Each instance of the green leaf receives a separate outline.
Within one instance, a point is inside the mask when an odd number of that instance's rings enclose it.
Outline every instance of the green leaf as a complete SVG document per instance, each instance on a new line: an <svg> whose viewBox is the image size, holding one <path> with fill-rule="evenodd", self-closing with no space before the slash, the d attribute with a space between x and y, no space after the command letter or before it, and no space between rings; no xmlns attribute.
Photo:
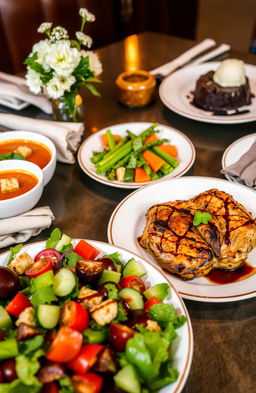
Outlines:
<svg viewBox="0 0 256 393"><path fill-rule="evenodd" d="M72 393L74 392L74 388L72 384L71 380L69 376L67 376L60 379L58 380L60 388L59 393Z"/></svg>
<svg viewBox="0 0 256 393"><path fill-rule="evenodd" d="M51 286L44 286L46 287L42 287L34 291L33 295L32 293L31 301L34 307L36 307L41 304L49 304L53 301L56 301L57 299Z"/></svg>
<svg viewBox="0 0 256 393"><path fill-rule="evenodd" d="M78 255L78 254L74 252L69 252L71 253L68 253L64 256L63 263L62 263L64 267L66 266L71 267L75 267L78 260L82 258Z"/></svg>
<svg viewBox="0 0 256 393"><path fill-rule="evenodd" d="M12 247L10 247L10 252L7 263L8 264L13 260L15 255L20 251L23 246L23 244L17 244L16 246Z"/></svg>
<svg viewBox="0 0 256 393"><path fill-rule="evenodd" d="M169 304L156 304L151 307L149 311L149 314L150 318L151 318L159 323L161 327L166 327L170 321L174 326L176 328L182 326L186 320L186 318L182 316L182 318L178 316L175 309L173 305L168 303Z"/></svg>
<svg viewBox="0 0 256 393"><path fill-rule="evenodd" d="M36 51L34 54L33 52L32 56L30 56L24 61L24 65L25 64L29 66L31 66L31 64L32 64L38 59L38 55Z"/></svg>
<svg viewBox="0 0 256 393"><path fill-rule="evenodd" d="M36 385L28 386L23 383L21 379L16 379L11 382L7 383L1 383L0 386L0 393L39 393L41 390L42 385L38 383Z"/></svg>
<svg viewBox="0 0 256 393"><path fill-rule="evenodd" d="M38 335L30 339L24 341L20 341L19 344L19 348L20 352L26 355L28 355L33 352L42 347L44 340L42 335Z"/></svg>
<svg viewBox="0 0 256 393"><path fill-rule="evenodd" d="M208 224L209 220L211 220L212 216L210 213L206 212L195 211L193 222L193 225L196 226L200 225L201 223L206 224Z"/></svg>
<svg viewBox="0 0 256 393"><path fill-rule="evenodd" d="M30 64L30 68L37 72L41 74L44 74L45 72L43 67L40 63L36 62L32 62L34 63Z"/></svg>
<svg viewBox="0 0 256 393"><path fill-rule="evenodd" d="M94 95L97 96L101 96L99 92L97 90L93 85L89 84L86 83L85 85L88 90Z"/></svg>
<svg viewBox="0 0 256 393"><path fill-rule="evenodd" d="M42 349L38 349L32 356L28 357L22 354L17 356L16 359L16 371L18 376L25 385L29 386L33 385L34 386L41 386L40 382L38 380L35 376L36 372L37 373L41 366L39 361L38 360L40 357L44 355L44 351Z"/></svg>
<svg viewBox="0 0 256 393"><path fill-rule="evenodd" d="M128 320L127 314L121 302L118 302L118 311L117 315L115 319L115 321L120 322L124 322Z"/></svg>
<svg viewBox="0 0 256 393"><path fill-rule="evenodd" d="M108 283L104 285L104 288L106 288L108 293L108 297L109 299L113 299L115 300L119 299L118 293L118 289L117 288L114 284L110 283Z"/></svg>
<svg viewBox="0 0 256 393"><path fill-rule="evenodd" d="M95 77L92 76L87 78L86 77L85 81L88 82L103 83L101 82L103 81Z"/></svg>
<svg viewBox="0 0 256 393"><path fill-rule="evenodd" d="M13 159L26 160L26 157L25 157L19 153L15 152L11 152L13 153L5 153L0 155L0 160L6 160Z"/></svg>
<svg viewBox="0 0 256 393"><path fill-rule="evenodd" d="M46 248L55 248L57 244L61 238L62 235L60 230L59 228L55 228L51 233L49 238L47 239L46 244Z"/></svg>
<svg viewBox="0 0 256 393"><path fill-rule="evenodd" d="M76 93L73 91L69 92L65 92L64 94L64 98L69 108L69 109L71 112L74 111L75 105L75 99Z"/></svg>

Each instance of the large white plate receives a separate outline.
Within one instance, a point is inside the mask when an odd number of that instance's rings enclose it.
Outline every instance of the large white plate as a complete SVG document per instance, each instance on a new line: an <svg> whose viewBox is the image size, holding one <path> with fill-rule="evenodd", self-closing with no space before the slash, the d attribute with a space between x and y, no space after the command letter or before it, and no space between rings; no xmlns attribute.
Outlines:
<svg viewBox="0 0 256 393"><path fill-rule="evenodd" d="M199 65L186 67L172 74L164 79L160 86L159 91L160 97L162 101L168 108L181 115L188 118L204 122L224 124L231 124L248 122L256 120L256 97L252 98L252 102L251 105L241 108L238 110L249 109L249 113L238 114L231 116L221 116L212 114L212 112L205 111L191 104L191 92L194 91L197 79L203 74L211 70L216 70L220 63L221 62L208 62ZM247 77L248 75L251 91L255 96L256 90L256 66L246 64L245 67Z"/></svg>
<svg viewBox="0 0 256 393"><path fill-rule="evenodd" d="M129 123L124 123L110 126L103 129L92 135L85 140L80 147L78 154L78 159L80 167L88 176L101 183L114 187L132 189L138 188L153 182L136 183L134 182L127 183L116 181L110 181L104 176L96 174L95 167L90 160L93 151L102 151L103 149L101 136L105 133L107 129L111 130L113 134L118 134L122 136L125 136L128 129L136 135L148 128L153 123L145 122L133 122ZM194 162L195 158L195 148L189 138L174 128L161 124L156 128L160 131L158 135L159 138L166 138L170 140L170 144L176 145L178 150L178 159L180 163L178 167L171 173L153 183L158 182L164 179L167 179L179 177L185 174L190 169Z"/></svg>
<svg viewBox="0 0 256 393"><path fill-rule="evenodd" d="M173 341L172 348L172 353L174 360L174 366L179 372L179 376L176 382L171 384L160 390L160 393L177 393L181 392L189 373L192 360L193 350L193 337L192 328L188 312L181 298L176 290L167 278L163 274L161 270L152 265L139 256L121 248L105 243L99 241L89 240L85 240L98 249L104 254L110 254L116 251L118 251L125 262L134 257L141 262L147 272L147 280L153 285L164 282L168 283L171 287L171 294L168 300L173 304L179 315L186 315L187 321L177 332L179 337ZM40 251L45 248L45 242L35 242L37 243L28 244L23 247L21 251L22 252L26 251L33 257ZM0 265L6 265L6 262L8 253L6 252L0 255ZM72 242L76 245L78 238Z"/></svg>
<svg viewBox="0 0 256 393"><path fill-rule="evenodd" d="M224 153L222 157L222 169L225 169L236 162L241 158L243 154L247 152L255 141L256 139L256 133L253 133L240 138L233 142L232 144L228 146ZM236 181L226 174L225 175L226 178L231 181Z"/></svg>
<svg viewBox="0 0 256 393"><path fill-rule="evenodd" d="M149 261L156 264L154 258L140 247L137 238L142 234L146 221L145 215L147 211L152 205L169 201L174 201L180 199L188 199L204 191L214 188L227 192L256 216L256 191L244 186L229 182L226 180L204 177L183 177L183 178L166 181L148 186L134 192L121 201L114 211L110 219L108 227L108 238L109 242L117 246L124 247L140 255ZM213 284L203 277L187 281L177 278L166 272L166 275L175 287L184 298L198 301L211 302L225 302L241 300L256 296L256 275L234 283L223 285ZM251 265L256 266L256 248L249 254L248 261Z"/></svg>

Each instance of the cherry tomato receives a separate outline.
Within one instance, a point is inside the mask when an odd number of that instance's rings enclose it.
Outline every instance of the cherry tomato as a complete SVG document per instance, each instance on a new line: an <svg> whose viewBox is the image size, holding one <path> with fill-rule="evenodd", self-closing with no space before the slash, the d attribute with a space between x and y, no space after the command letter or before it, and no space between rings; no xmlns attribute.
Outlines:
<svg viewBox="0 0 256 393"><path fill-rule="evenodd" d="M103 379L100 375L93 373L88 373L84 374L76 374L71 377L72 383L74 387L75 393L98 393L101 391L103 384Z"/></svg>
<svg viewBox="0 0 256 393"><path fill-rule="evenodd" d="M6 307L6 311L13 316L17 318L22 311L28 307L32 307L32 305L30 301L20 292L19 291Z"/></svg>
<svg viewBox="0 0 256 393"><path fill-rule="evenodd" d="M96 258L100 251L95 248L88 243L84 240L80 240L75 247L73 251L82 257L82 258L90 260L94 260Z"/></svg>
<svg viewBox="0 0 256 393"><path fill-rule="evenodd" d="M128 287L133 288L141 293L143 293L146 289L145 283L144 282L140 277L136 276L127 276L121 278L120 283L121 287L125 288Z"/></svg>
<svg viewBox="0 0 256 393"><path fill-rule="evenodd" d="M61 327L59 330L46 355L47 359L53 362L60 362L58 363L68 362L77 356L80 350L82 345L83 337L81 333L75 330L68 327Z"/></svg>
<svg viewBox="0 0 256 393"><path fill-rule="evenodd" d="M13 296L17 293L20 286L20 281L18 275L10 269L6 267L0 266L0 297L3 298L9 298Z"/></svg>
<svg viewBox="0 0 256 393"><path fill-rule="evenodd" d="M68 301L63 307L60 316L60 326L65 326L77 330L81 332L87 328L89 324L89 319L90 319L88 311L82 306L78 302L72 301Z"/></svg>
<svg viewBox="0 0 256 393"><path fill-rule="evenodd" d="M16 379L17 378L16 369L16 362L14 358L12 358L4 361L1 365L1 369L3 378L5 382L10 382Z"/></svg>
<svg viewBox="0 0 256 393"><path fill-rule="evenodd" d="M50 258L52 261L53 267L55 270L61 267L60 265L61 253L54 249L49 248L41 251L35 256L34 260L35 262L42 258Z"/></svg>
<svg viewBox="0 0 256 393"><path fill-rule="evenodd" d="M50 382L52 383L48 383L44 384L42 389L40 393L59 393L59 389L56 383L54 382Z"/></svg>
<svg viewBox="0 0 256 393"><path fill-rule="evenodd" d="M144 303L144 309L145 311L149 311L152 306L156 304L160 304L162 303L159 299L155 297L152 297Z"/></svg>
<svg viewBox="0 0 256 393"><path fill-rule="evenodd" d="M94 281L98 281L104 269L104 265L103 263L99 261L86 260L80 259L82 260L77 261L76 268L76 273L77 275L81 280L84 284L90 283Z"/></svg>
<svg viewBox="0 0 256 393"><path fill-rule="evenodd" d="M97 260L97 261L101 261L102 262L104 267L102 268L105 270L115 271L117 270L116 265L112 259L103 257L98 259Z"/></svg>
<svg viewBox="0 0 256 393"><path fill-rule="evenodd" d="M32 265L25 270L25 274L30 278L34 278L48 271L53 269L53 266L52 261L50 258L46 257L38 259L33 265Z"/></svg>
<svg viewBox="0 0 256 393"><path fill-rule="evenodd" d="M119 351L124 351L125 349L126 343L130 338L134 336L134 331L130 328L127 326L118 323L112 322L109 327L108 329L108 333L109 339L114 348Z"/></svg>
<svg viewBox="0 0 256 393"><path fill-rule="evenodd" d="M104 346L97 344L84 344L82 348L77 357L68 363L68 367L74 371L82 374L88 371L93 365L96 361L97 360L97 356L104 348Z"/></svg>

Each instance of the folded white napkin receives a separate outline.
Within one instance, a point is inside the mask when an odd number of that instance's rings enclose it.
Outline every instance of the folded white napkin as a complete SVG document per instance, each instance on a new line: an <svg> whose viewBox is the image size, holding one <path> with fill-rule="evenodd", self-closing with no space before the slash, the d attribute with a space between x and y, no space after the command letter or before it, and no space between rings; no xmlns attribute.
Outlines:
<svg viewBox="0 0 256 393"><path fill-rule="evenodd" d="M42 94L35 95L30 91L26 85L25 79L13 75L7 74L0 72L0 100L2 105L10 106L14 108L14 109L18 109L20 104L24 103L28 103L35 106L39 108L43 111L48 114L52 114L52 106L48 98Z"/></svg>
<svg viewBox="0 0 256 393"><path fill-rule="evenodd" d="M54 219L54 216L51 210L48 206L43 207L39 207L15 217L8 218L0 220L0 249L16 243L22 243L28 240L31 236L35 236L39 234L42 230L48 228L51 224Z"/></svg>
<svg viewBox="0 0 256 393"><path fill-rule="evenodd" d="M154 75L160 74L163 76L165 76L170 73L177 69L177 68L182 66L193 58L216 44L215 40L209 39L205 39L200 43L194 46L173 60L150 71L151 74Z"/></svg>
<svg viewBox="0 0 256 393"><path fill-rule="evenodd" d="M0 113L0 125L1 125L13 130L18 130L35 132L43 135L51 139L55 146L57 151L57 160L61 162L74 164L75 162L74 154L77 150L83 134L84 127L83 123L64 122L60 122L44 120L34 119L26 117L9 114Z"/></svg>

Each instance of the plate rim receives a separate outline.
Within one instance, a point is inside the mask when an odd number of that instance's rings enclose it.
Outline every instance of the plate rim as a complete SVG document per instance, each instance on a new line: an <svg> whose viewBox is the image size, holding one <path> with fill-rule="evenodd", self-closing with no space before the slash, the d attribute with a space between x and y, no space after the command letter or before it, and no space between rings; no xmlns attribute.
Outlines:
<svg viewBox="0 0 256 393"><path fill-rule="evenodd" d="M221 160L222 168L222 169L226 169L227 167L226 162L226 158L230 150L238 143L239 143L243 140L244 140L253 136L256 138L256 131L255 133L251 133L243 136L239 138L234 141L229 145L228 146L225 150L222 156L222 162Z"/></svg>
<svg viewBox="0 0 256 393"><path fill-rule="evenodd" d="M179 75L191 68L199 68L206 65L213 66L222 62L220 61L218 62L208 62L202 63L195 65L190 65L174 72L170 75L165 78L161 83L159 87L159 95L161 100L166 107L176 113L184 117L197 121L216 124L240 124L255 121L256 119L256 109L255 111L255 115L253 116L241 119L237 118L232 118L229 116L219 116L215 115L216 117L209 118L205 116L198 114L194 115L184 111L176 107L169 103L167 99L163 95L163 89L165 84L179 73ZM256 71L256 65L245 63L245 66L254 67Z"/></svg>
<svg viewBox="0 0 256 393"><path fill-rule="evenodd" d="M82 170L85 173L94 180L106 185L111 186L116 188L129 189L138 189L142 187L160 182L164 180L168 177L168 180L181 177L190 170L194 163L196 158L196 150L194 145L190 138L187 135L171 126L161 123L157 123L158 126L168 128L178 134L185 139L189 146L191 151L191 158L189 162L186 166L181 172L174 176L170 177L167 175L162 178L148 182L136 183L130 183L114 182L107 179L102 179L102 177L91 171L84 165L82 158L82 153L85 146L88 142L88 140L92 140L97 135L99 135L109 128L113 128L115 126L123 126L127 124L155 124L152 122L140 121L136 122L127 122L114 124L102 128L96 132L88 136L82 143L79 148L77 156L79 165Z"/></svg>
<svg viewBox="0 0 256 393"><path fill-rule="evenodd" d="M197 301L201 302L218 303L225 303L233 301L241 301L246 299L251 298L256 296L256 289L250 292L236 295L218 297L197 295L183 292L179 291L179 294L185 299ZM107 234L108 239L109 243L117 247L121 247L114 243L112 230L113 224L115 217L119 210L122 205L136 193L140 191L140 189L134 191L121 200L112 213L108 223ZM244 185L233 182L229 182L225 179L217 178L206 176L187 176L182 178L182 180L189 179L196 179L200 180L206 179L223 182L234 183L233 185L244 188L248 191L253 191L256 195L256 190L251 189ZM175 180L181 180L181 178L176 178ZM149 185L146 187L150 187L154 185Z"/></svg>
<svg viewBox="0 0 256 393"><path fill-rule="evenodd" d="M186 382L189 375L192 363L194 348L194 341L193 330L191 321L189 313L185 304L181 296L175 287L170 281L168 277L164 274L162 270L157 266L148 261L143 257L123 247L116 246L110 243L105 242L97 240L80 238L74 238L71 240L78 241L82 239L86 241L95 243L101 245L101 244L106 245L117 248L122 251L122 250L129 253L134 255L145 263L151 266L151 268L156 269L161 276L166 280L171 288L171 291L174 291L182 307L182 311L186 316L188 343L188 349L186 361L184 367L183 373L179 375L181 375L180 380L175 389L172 393L181 393L182 390ZM28 247L45 243L46 240L31 242L23 244L23 247ZM0 253L0 257L1 257L9 253L8 249L7 251ZM168 385L164 387L165 389Z"/></svg>

